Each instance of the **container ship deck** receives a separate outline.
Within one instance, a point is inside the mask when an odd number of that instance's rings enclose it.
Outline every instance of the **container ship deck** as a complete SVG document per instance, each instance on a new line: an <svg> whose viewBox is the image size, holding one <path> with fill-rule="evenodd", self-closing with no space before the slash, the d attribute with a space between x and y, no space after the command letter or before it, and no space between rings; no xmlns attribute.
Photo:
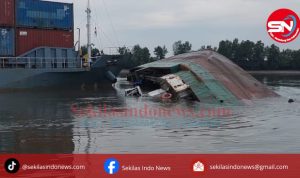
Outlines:
<svg viewBox="0 0 300 178"><path fill-rule="evenodd" d="M100 86L105 83L112 83L116 82L116 77L121 70L122 56L118 55L104 55L93 57L89 56L89 58L84 60L79 51L75 51L74 40L74 19L73 4L68 3L52 2L36 0L1 0L0 5L0 90L43 88L81 88L91 86Z"/></svg>

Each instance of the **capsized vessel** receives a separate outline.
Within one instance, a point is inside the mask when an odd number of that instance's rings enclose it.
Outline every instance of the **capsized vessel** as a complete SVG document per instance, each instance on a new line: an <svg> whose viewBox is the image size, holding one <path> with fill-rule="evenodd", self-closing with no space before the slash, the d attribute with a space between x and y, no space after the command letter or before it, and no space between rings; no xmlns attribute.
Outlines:
<svg viewBox="0 0 300 178"><path fill-rule="evenodd" d="M158 92L149 92L152 93L156 93L163 98L170 97L170 95L166 95L166 93L172 94L172 98L190 98L201 102L215 104L222 103L220 104L237 105L256 98L273 97L278 96L275 92L271 90L257 80L230 60L214 51L208 50L203 50L201 51L193 52L180 55L139 66L130 70L128 80L138 84L143 88L151 89Z"/></svg>

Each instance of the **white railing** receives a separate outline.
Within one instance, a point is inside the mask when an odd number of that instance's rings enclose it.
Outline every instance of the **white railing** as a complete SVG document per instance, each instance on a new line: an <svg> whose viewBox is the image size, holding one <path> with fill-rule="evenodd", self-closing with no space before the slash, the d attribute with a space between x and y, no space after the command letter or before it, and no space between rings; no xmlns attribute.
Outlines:
<svg viewBox="0 0 300 178"><path fill-rule="evenodd" d="M38 69L52 69L71 68L83 68L83 63L81 59L77 58L50 58L30 57L0 57L0 68L19 68Z"/></svg>
<svg viewBox="0 0 300 178"><path fill-rule="evenodd" d="M119 50L120 47L106 47L101 50L105 53L103 54L114 55L120 55ZM131 49L134 47L132 46L126 46L127 49Z"/></svg>

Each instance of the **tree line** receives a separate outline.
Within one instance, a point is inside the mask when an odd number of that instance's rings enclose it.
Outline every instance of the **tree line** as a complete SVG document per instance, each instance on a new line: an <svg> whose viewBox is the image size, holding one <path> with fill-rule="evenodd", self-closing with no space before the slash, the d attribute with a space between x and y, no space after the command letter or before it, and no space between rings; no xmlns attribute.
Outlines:
<svg viewBox="0 0 300 178"><path fill-rule="evenodd" d="M244 41L244 40L240 42L237 38L231 41L229 40L224 40L220 41L218 47L213 47L209 45L203 46L197 51L207 49L215 51L223 55L228 58L241 67L246 70L300 70L300 50L294 50L288 49L280 50L280 48L274 44L267 46L261 41L254 42L249 40ZM131 48L126 47L122 47L118 48L118 52L122 55L126 55L129 59L132 67L155 61L159 60L164 59L169 52L166 46L158 46L154 48L153 52L155 56L151 56L150 50L146 47L141 47L140 45L136 45ZM193 51L192 50L192 44L188 41L176 41L173 45L173 54L177 55ZM92 52L92 56L98 55L102 52L95 48ZM82 51L86 52L86 47Z"/></svg>
<svg viewBox="0 0 300 178"><path fill-rule="evenodd" d="M124 46L119 48L118 51L120 55L124 55L129 56L131 63L132 67L133 67L147 63L152 62L159 60L164 59L169 52L165 45L163 46L159 46L155 47L153 52L155 56L151 56L150 51L147 47L141 47L140 45L136 45L131 49L130 49ZM185 41L187 42L178 41L173 44L173 51L174 55L177 55L189 52L192 50L192 44L189 43L191 42Z"/></svg>
<svg viewBox="0 0 300 178"><path fill-rule="evenodd" d="M235 63L241 67L247 70L300 70L300 50L294 50L288 49L280 50L280 48L274 44L267 46L261 41L253 42L249 40L239 42L238 38L232 41L226 40L220 41L218 49L215 48L216 51L230 59Z"/></svg>

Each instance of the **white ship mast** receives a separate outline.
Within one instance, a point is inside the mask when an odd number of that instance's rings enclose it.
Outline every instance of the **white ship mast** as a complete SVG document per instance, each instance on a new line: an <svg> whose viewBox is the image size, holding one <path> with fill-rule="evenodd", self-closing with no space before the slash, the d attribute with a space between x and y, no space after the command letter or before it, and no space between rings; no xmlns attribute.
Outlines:
<svg viewBox="0 0 300 178"><path fill-rule="evenodd" d="M91 39L91 13L90 4L90 0L88 0L88 4L86 12L87 14L87 26L86 24L87 30L87 46L88 60L88 64L90 67L91 59L91 53L92 49L90 48L92 48Z"/></svg>

